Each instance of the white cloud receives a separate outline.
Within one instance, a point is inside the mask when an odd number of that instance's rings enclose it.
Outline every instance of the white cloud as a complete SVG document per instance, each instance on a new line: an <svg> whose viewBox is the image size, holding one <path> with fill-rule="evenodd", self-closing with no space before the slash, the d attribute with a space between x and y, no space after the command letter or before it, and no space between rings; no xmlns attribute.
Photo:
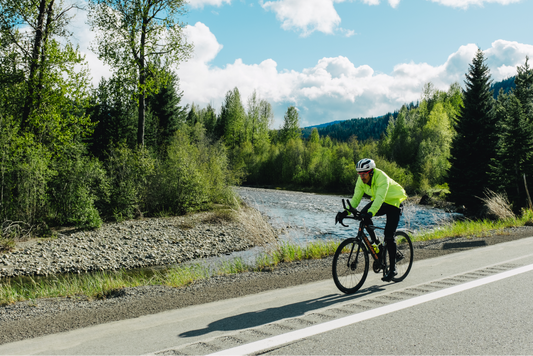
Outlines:
<svg viewBox="0 0 533 356"><path fill-rule="evenodd" d="M260 0L260 4L266 10L274 11L278 20L282 23L281 27L285 30L301 31L302 36L307 36L316 31L328 34L340 33L348 38L356 33L352 30L347 30L339 27L341 20L340 16L335 9L334 4L351 0L276 0L264 2ZM381 0L361 0L368 5L379 5ZM388 0L389 6L396 8L401 0Z"/></svg>
<svg viewBox="0 0 533 356"><path fill-rule="evenodd" d="M82 54L84 54L89 68L92 75L92 82L94 86L97 86L102 77L107 78L111 77L111 71L109 66L103 64L95 53L89 49L90 44L95 40L95 34L86 23L87 19L87 12L82 10L77 10L75 16L74 20L69 23L69 30L74 34L72 41L79 44L79 49Z"/></svg>
<svg viewBox="0 0 533 356"><path fill-rule="evenodd" d="M388 0L389 3L391 7L396 8L400 2L400 0Z"/></svg>
<svg viewBox="0 0 533 356"><path fill-rule="evenodd" d="M261 4L264 9L271 10L276 13L277 19L282 22L282 28L286 30L301 30L304 37L315 31L332 34L341 21L340 17L333 6L334 2L341 2L333 0L280 0L278 1L268 1Z"/></svg>
<svg viewBox="0 0 533 356"><path fill-rule="evenodd" d="M189 0L188 3L192 8L202 8L206 5L216 6L221 7L224 3L229 4L231 3L231 0Z"/></svg>
<svg viewBox="0 0 533 356"><path fill-rule="evenodd" d="M498 81L507 78L516 74L516 67L524 64L526 55L533 59L533 46L512 41L498 40L492 43L492 47L486 50L485 53L487 60L487 64L491 69L491 73L494 80Z"/></svg>
<svg viewBox="0 0 533 356"><path fill-rule="evenodd" d="M340 27L338 31L344 36L348 38L351 37L356 34L354 30L348 30L341 28Z"/></svg>
<svg viewBox="0 0 533 356"><path fill-rule="evenodd" d="M190 61L182 64L178 70L185 103L194 103L202 106L211 103L218 111L227 92L237 86L244 103L254 90L273 105L275 112L275 129L281 125L285 111L289 105L295 105L300 111L303 126L358 117L378 116L399 109L403 104L419 100L424 84L431 82L439 89L446 91L451 83L458 82L463 84L468 68L477 50L477 46L473 44L461 46L456 52L452 53L442 65L434 66L424 63L400 63L388 74L377 73L368 65L355 66L347 57L320 58L315 66L299 71L279 70L274 59L266 59L258 64L245 64L240 58L222 68L211 66L210 62L220 50L221 46L214 36L204 24L198 23L187 28L189 40L195 43L195 57ZM516 66L524 64L526 54L533 58L533 46L501 40L497 40L485 52L488 64L494 80L500 80L516 73Z"/></svg>
<svg viewBox="0 0 533 356"><path fill-rule="evenodd" d="M461 8L465 9L471 6L482 6L486 3L495 3L503 5L507 5L520 2L522 0L430 0L433 2L439 3L443 5L452 7ZM397 1L393 0L391 1Z"/></svg>
<svg viewBox="0 0 533 356"><path fill-rule="evenodd" d="M190 43L194 44L193 62L207 63L214 59L219 52L223 47L217 40L213 33L209 29L206 25L198 21L194 26L185 26L184 35Z"/></svg>

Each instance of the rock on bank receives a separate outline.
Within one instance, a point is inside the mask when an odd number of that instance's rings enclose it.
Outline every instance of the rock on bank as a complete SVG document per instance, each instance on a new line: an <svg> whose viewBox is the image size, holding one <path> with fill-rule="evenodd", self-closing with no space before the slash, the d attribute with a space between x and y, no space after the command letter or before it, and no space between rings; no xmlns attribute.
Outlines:
<svg viewBox="0 0 533 356"><path fill-rule="evenodd" d="M59 273L81 273L85 272L136 268L153 266L172 265L194 259L219 255L245 249L275 241L276 233L265 217L252 207L244 206L238 210L225 210L192 214L186 216L163 218L152 218L105 224L101 228L91 231L69 231L64 229L57 234L57 238L49 239L37 239L25 242L19 242L13 252L0 254L0 277L10 277L24 275L47 275Z"/></svg>

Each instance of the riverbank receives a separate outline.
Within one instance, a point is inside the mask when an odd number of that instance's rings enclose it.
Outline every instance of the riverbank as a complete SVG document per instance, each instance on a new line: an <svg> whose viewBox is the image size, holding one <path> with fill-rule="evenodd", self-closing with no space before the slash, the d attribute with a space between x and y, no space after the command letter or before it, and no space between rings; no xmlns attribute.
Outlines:
<svg viewBox="0 0 533 356"><path fill-rule="evenodd" d="M151 218L104 224L101 228L91 231L78 231L66 228L56 231L55 238L45 239L35 239L17 243L13 251L0 253L0 278L23 276L44 276L62 273L83 273L97 271L127 270L155 266L170 266L201 258L216 256L247 249L276 241L277 234L268 222L268 218L249 206L243 205L239 210L223 209L184 216L163 218Z"/></svg>
<svg viewBox="0 0 533 356"><path fill-rule="evenodd" d="M290 263L282 263L273 268L259 272L250 272L214 277L204 280L200 280L184 288L174 288L163 286L148 286L133 288L123 288L98 299L91 300L85 296L72 296L68 298L54 298L33 300L11 304L0 308L0 344L61 332L103 323L132 318L178 308L207 303L215 301L323 280L331 279L331 257L318 260L309 260ZM479 238L450 238L419 242L415 242L415 262L424 259L533 236L533 227L526 226L505 229ZM336 291L332 281L332 292Z"/></svg>

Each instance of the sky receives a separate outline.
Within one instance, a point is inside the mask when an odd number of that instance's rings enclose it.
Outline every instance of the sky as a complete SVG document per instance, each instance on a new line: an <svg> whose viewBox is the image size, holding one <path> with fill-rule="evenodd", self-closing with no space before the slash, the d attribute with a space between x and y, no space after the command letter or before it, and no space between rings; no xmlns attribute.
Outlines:
<svg viewBox="0 0 533 356"><path fill-rule="evenodd" d="M483 50L493 81L500 81L516 74L516 67L525 64L526 55L533 59L533 0L221 0L190 0L182 20L186 25L184 32L188 42L195 46L190 60L177 64L176 71L180 78L180 88L183 92L182 103L203 106L210 104L219 112L227 92L238 87L244 107L254 90L259 97L271 103L274 111L273 130L281 127L288 106L296 106L302 127L355 118L380 116L400 109L402 105L419 100L424 85L430 82L438 89L445 90L456 81L464 87L465 75L478 48ZM110 72L87 47L94 37L80 15L74 23L75 36L89 63L95 85L104 77L110 77Z"/></svg>

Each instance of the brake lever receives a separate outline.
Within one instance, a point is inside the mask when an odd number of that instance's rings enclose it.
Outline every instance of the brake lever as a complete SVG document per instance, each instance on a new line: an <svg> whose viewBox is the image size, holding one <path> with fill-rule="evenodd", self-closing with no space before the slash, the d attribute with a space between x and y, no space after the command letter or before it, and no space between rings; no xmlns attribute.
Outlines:
<svg viewBox="0 0 533 356"><path fill-rule="evenodd" d="M354 218L358 216L359 212L351 206L351 204L349 200L346 200L349 206L349 210L354 216Z"/></svg>
<svg viewBox="0 0 533 356"><path fill-rule="evenodd" d="M340 223L342 226L347 227L349 226L347 225L345 225L342 221L342 219L338 219L338 213L335 219L335 224ZM344 198L343 200L343 206L344 204Z"/></svg>

